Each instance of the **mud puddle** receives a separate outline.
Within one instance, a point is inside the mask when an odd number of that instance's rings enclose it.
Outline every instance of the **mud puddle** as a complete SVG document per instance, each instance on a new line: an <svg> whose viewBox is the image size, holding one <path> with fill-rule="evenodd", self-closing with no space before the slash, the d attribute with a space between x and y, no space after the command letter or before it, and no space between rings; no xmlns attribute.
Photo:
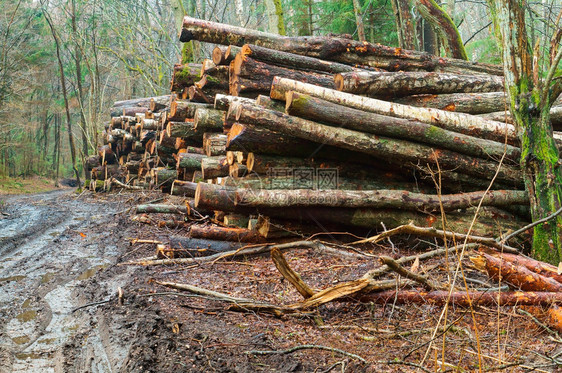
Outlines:
<svg viewBox="0 0 562 373"><path fill-rule="evenodd" d="M97 301L94 294L84 292L84 288L96 280L96 275L114 265L120 252L119 245L125 242L122 236L109 230L113 225L107 223L114 220L115 204L109 206L88 198L79 198L70 191L60 191L52 193L21 197L11 196L5 199L7 217L0 219L0 372L65 372L79 360L84 360L79 371L112 372L115 365L105 352L108 343L100 337L95 313L87 309L73 312L75 308ZM113 295L117 288L126 284L126 275L106 278L95 285L99 294ZM89 360L75 355L77 351L67 351L69 345L77 345L95 353Z"/></svg>

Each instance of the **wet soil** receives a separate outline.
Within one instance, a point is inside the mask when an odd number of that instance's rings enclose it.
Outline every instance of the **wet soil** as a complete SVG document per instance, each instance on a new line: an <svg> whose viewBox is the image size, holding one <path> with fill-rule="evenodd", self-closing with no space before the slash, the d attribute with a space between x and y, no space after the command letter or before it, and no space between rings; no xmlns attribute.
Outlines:
<svg viewBox="0 0 562 373"><path fill-rule="evenodd" d="M129 245L132 238L164 240L169 234L182 234L131 222L129 207L162 197L157 194L74 194L70 189L46 194L2 197L0 223L0 372L355 372L407 372L424 371L478 371L478 365L489 371L557 371L562 341L515 308L450 309L443 317L448 325L445 330L437 328L443 308L425 305L379 305L344 302L325 305L306 317L277 317L251 312L233 312L223 303L201 297L190 296L155 284L153 280L186 283L229 294L279 304L291 304L302 299L292 286L285 281L268 257L194 265L155 266L151 267L124 265L127 261L154 255L154 244ZM285 254L287 260L311 287L319 289L357 278L378 264L373 260L350 259L303 250L295 250ZM421 272L434 275L435 269L446 268L443 257L421 265ZM280 351L303 345L323 346L331 349L305 349L283 354L260 354L255 351ZM372 247L372 251L406 255L416 252L409 248ZM466 276L484 281L484 277L467 267ZM447 271L443 270L437 274L446 279ZM342 355L335 348L357 356Z"/></svg>

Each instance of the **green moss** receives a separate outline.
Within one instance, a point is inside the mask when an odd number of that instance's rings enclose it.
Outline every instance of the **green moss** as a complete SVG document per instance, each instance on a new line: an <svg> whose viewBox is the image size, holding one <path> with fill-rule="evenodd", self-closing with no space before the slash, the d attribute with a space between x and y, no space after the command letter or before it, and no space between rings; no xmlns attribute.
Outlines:
<svg viewBox="0 0 562 373"><path fill-rule="evenodd" d="M186 64L192 62L194 62L194 58L193 43L191 40L190 42L184 43L182 49L182 53L181 62L182 64Z"/></svg>
<svg viewBox="0 0 562 373"><path fill-rule="evenodd" d="M188 82L196 81L201 79L200 73L198 70L196 74L193 74L193 69L188 66L186 66L180 71L175 73L175 79L179 82L185 82L190 83Z"/></svg>

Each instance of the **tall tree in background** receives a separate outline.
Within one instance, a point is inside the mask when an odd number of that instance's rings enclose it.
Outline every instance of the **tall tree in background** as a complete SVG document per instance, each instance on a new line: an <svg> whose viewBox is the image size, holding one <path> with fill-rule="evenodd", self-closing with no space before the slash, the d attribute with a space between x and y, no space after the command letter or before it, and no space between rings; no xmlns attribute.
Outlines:
<svg viewBox="0 0 562 373"><path fill-rule="evenodd" d="M527 30L525 11L528 7L525 0L488 0L494 25L503 48L503 60L505 83L511 109L522 145L521 166L524 171L525 185L530 197L532 220L536 221L551 215L562 206L562 175L560 169L559 152L554 141L549 111L553 103L562 91L562 81L554 78L558 71L558 67L562 54L562 48L558 47L561 35L558 16L555 32L549 44L553 46L547 71L541 73L539 60L533 58L532 46ZM555 264L562 262L562 215L534 227L533 240L533 252L540 259ZM548 45L545 39L541 45Z"/></svg>
<svg viewBox="0 0 562 373"><path fill-rule="evenodd" d="M281 35L286 35L284 16L282 4L281 0L264 0L266 10L268 18L268 31L272 33L277 33Z"/></svg>
<svg viewBox="0 0 562 373"><path fill-rule="evenodd" d="M72 132L72 121L71 117L68 97L68 93L64 71L64 65L61 53L60 41L52 20L47 10L47 3L41 2L43 9L43 13L51 31L55 43L56 53L60 74L61 86L64 100L67 123L67 127L71 156L72 166L79 188L81 184L79 172L76 163L76 152L73 133Z"/></svg>

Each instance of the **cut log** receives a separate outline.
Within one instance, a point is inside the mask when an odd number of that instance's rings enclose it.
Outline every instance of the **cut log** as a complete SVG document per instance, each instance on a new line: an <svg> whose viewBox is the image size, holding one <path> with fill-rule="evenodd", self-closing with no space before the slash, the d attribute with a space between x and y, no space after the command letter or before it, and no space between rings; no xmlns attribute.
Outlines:
<svg viewBox="0 0 562 373"><path fill-rule="evenodd" d="M511 125L485 119L477 116L429 108L423 108L408 106L351 94L288 79L276 78L273 82L270 96L274 99L285 100L287 91L296 91L342 105L369 112L396 117L425 122L453 131L481 138L504 142L507 136L508 142L513 145L518 143L515 128Z"/></svg>
<svg viewBox="0 0 562 373"><path fill-rule="evenodd" d="M497 254L499 253L491 253L492 256L495 256L512 264L517 267L524 267L535 273L539 274L543 276L551 278L561 283L562 283L562 276L559 272L558 268L550 264L527 257L520 255L505 253Z"/></svg>
<svg viewBox="0 0 562 373"><path fill-rule="evenodd" d="M218 110L226 111L230 108L229 107L232 102L239 102L237 101L243 102L252 103L256 101L250 98L219 94L215 95L214 108Z"/></svg>
<svg viewBox="0 0 562 373"><path fill-rule="evenodd" d="M201 160L201 170L203 179L215 179L213 178L228 176L229 174L229 165L226 156L209 156Z"/></svg>
<svg viewBox="0 0 562 373"><path fill-rule="evenodd" d="M190 86L201 79L201 73L202 65L189 63L190 64L178 64L174 65L172 75L171 87L171 91L180 92L185 88Z"/></svg>
<svg viewBox="0 0 562 373"><path fill-rule="evenodd" d="M503 283L506 283L515 288L527 291L543 291L562 292L562 284L554 279L534 272L523 266L516 265L501 258L489 255L481 252L478 256L470 257L470 259L477 269L487 272L488 276L495 280L499 280Z"/></svg>
<svg viewBox="0 0 562 373"><path fill-rule="evenodd" d="M229 47L225 46L219 45L220 46L215 46L215 47L212 52L212 60L215 65L227 65L228 63L225 57L225 54L228 48Z"/></svg>
<svg viewBox="0 0 562 373"><path fill-rule="evenodd" d="M428 72L380 72L360 71L337 74L334 78L336 87L339 91L387 99L420 94L439 94L485 92L497 92L503 90L503 77L491 75L465 75Z"/></svg>
<svg viewBox="0 0 562 373"><path fill-rule="evenodd" d="M438 306L442 306L448 303L460 307L485 307L529 305L540 306L549 306L554 303L562 303L562 293L556 292L533 292L511 291L492 292L476 291L455 291L451 293L440 290L427 292L422 290L389 290L362 295L359 297L359 301L367 303L371 302L379 304L430 304Z"/></svg>
<svg viewBox="0 0 562 373"><path fill-rule="evenodd" d="M114 102L113 106L114 108L135 107L141 107L150 108L151 100L160 104L159 106L163 108L169 103L171 95L165 95L161 96L147 97L142 98L132 99Z"/></svg>
<svg viewBox="0 0 562 373"><path fill-rule="evenodd" d="M167 120L174 121L185 121L185 119L190 119L194 118L196 110L199 108L212 108L211 104L205 104L176 99L171 102L170 107L170 112Z"/></svg>
<svg viewBox="0 0 562 373"><path fill-rule="evenodd" d="M270 90L272 81L275 76L290 78L306 82L324 87L335 88L335 84L331 75L308 72L271 65L257 61L240 53L235 58L230 76L229 91L231 95L236 96L243 94L268 94Z"/></svg>
<svg viewBox="0 0 562 373"><path fill-rule="evenodd" d="M214 226L192 225L189 231L190 236L194 238L201 238L213 240L258 243L265 242L262 236L260 236L258 232L243 228L221 227Z"/></svg>
<svg viewBox="0 0 562 373"><path fill-rule="evenodd" d="M416 211L437 212L442 207L444 211L452 211L479 205L500 207L504 206L529 204L528 195L525 191L506 190L457 194L429 195L398 190L381 190L363 191L326 189L322 190L299 189L289 190L264 190L236 189L234 196L234 205L249 206L259 208L306 207L315 207L370 208L392 208Z"/></svg>
<svg viewBox="0 0 562 373"><path fill-rule="evenodd" d="M447 111L458 112L473 114L480 114L506 110L504 109L510 105L506 101L505 92L489 92L485 93L463 93L441 94L430 94L407 96L392 101L400 104L418 107L434 108Z"/></svg>
<svg viewBox="0 0 562 373"><path fill-rule="evenodd" d="M164 168L153 168L151 171L152 180L153 180L158 188L162 188L171 187L173 182L177 179L178 173L177 175L177 170Z"/></svg>
<svg viewBox="0 0 562 373"><path fill-rule="evenodd" d="M230 251L238 249L244 245L236 242L217 241L213 240L179 237L170 237L170 245L157 245L157 256L160 258L184 258L208 256L218 253Z"/></svg>
<svg viewBox="0 0 562 373"><path fill-rule="evenodd" d="M420 226L442 229L440 216L412 211L392 209L307 207L309 208L269 208L259 209L259 213L271 217L300 221L319 222L328 222L348 226L371 228L381 227L382 222L388 229L413 222ZM255 208L235 204L236 196L236 189L223 187L219 185L199 183L196 191L194 205L198 208L208 210L218 210L243 214L253 214L257 212ZM478 222L474 226L473 234L483 236L500 236L499 230L506 230L521 226L524 222L512 215L492 207L486 207L481 209ZM454 211L447 214L447 229L457 232L467 232L471 223L465 218L474 212L474 208L458 212ZM502 227L498 227L500 220Z"/></svg>
<svg viewBox="0 0 562 373"><path fill-rule="evenodd" d="M256 99L256 103L260 106L273 110L275 110L283 112L285 111L285 102L278 100L274 100L267 96L263 95L259 95Z"/></svg>
<svg viewBox="0 0 562 373"><path fill-rule="evenodd" d="M194 197L197 184L190 181L176 180L175 180L172 185L171 189L170 194L175 195L187 197Z"/></svg>
<svg viewBox="0 0 562 373"><path fill-rule="evenodd" d="M178 205L156 204L149 204L145 205L137 205L135 211L136 214L156 213L177 214L182 214L189 215L189 208L185 205Z"/></svg>
<svg viewBox="0 0 562 373"><path fill-rule="evenodd" d="M169 137L178 137L190 140L196 142L200 142L203 138L203 134L195 130L195 124L193 120L188 120L185 122L169 122L166 129L166 132Z"/></svg>
<svg viewBox="0 0 562 373"><path fill-rule="evenodd" d="M348 65L335 62L326 61L315 58L263 47L251 44L247 44L242 47L241 54L245 56L248 56L255 60L269 64L288 68L329 74L333 74L357 71L362 70Z"/></svg>
<svg viewBox="0 0 562 373"><path fill-rule="evenodd" d="M179 41L185 42L196 40L217 44L241 46L245 44L254 44L268 48L354 65L363 65L395 71L402 70L416 70L439 71L457 73L480 73L498 75L503 75L502 66L476 63L466 61L435 56L426 53L355 41L348 39L329 37L287 37L213 22L205 21L185 16Z"/></svg>
<svg viewBox="0 0 562 373"><path fill-rule="evenodd" d="M225 122L225 117L226 113L221 110L202 108L198 108L195 113L194 120L194 126L196 131L200 133L209 132L218 132L222 133Z"/></svg>
<svg viewBox="0 0 562 373"><path fill-rule="evenodd" d="M505 152L508 159L518 163L520 158L520 149L516 147L489 140L485 140L451 131L423 122L392 117L350 108L310 96L291 91L286 96L286 110L288 114L303 118L351 129L399 139L403 139L432 145L469 155L486 159L500 159Z"/></svg>
<svg viewBox="0 0 562 373"><path fill-rule="evenodd" d="M203 133L203 146L206 155L211 156L226 155L227 135L220 133Z"/></svg>
<svg viewBox="0 0 562 373"><path fill-rule="evenodd" d="M448 150L435 148L402 140L386 138L347 129L332 127L288 115L275 111L265 109L256 105L240 104L236 114L236 119L244 122L251 123L282 132L289 135L371 155L391 164L400 165L409 164L415 168L420 163L434 165L439 164L441 169L454 169L459 172L490 180L496 172L497 167L496 163L466 156ZM522 186L522 173L513 167L503 166L498 172L497 179L510 183L518 187Z"/></svg>
<svg viewBox="0 0 562 373"><path fill-rule="evenodd" d="M201 170L201 165L202 159L207 158L206 155L191 153L180 153L176 156L177 160L176 168L180 169L181 168L189 170Z"/></svg>

